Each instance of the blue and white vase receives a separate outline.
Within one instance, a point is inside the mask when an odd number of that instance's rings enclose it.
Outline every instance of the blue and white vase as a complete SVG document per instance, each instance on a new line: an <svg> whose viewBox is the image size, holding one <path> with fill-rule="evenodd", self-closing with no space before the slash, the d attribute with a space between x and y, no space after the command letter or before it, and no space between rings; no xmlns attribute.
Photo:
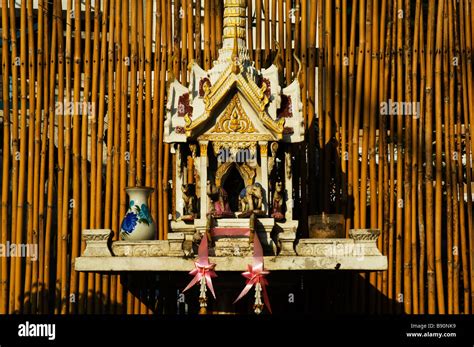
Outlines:
<svg viewBox="0 0 474 347"><path fill-rule="evenodd" d="M156 233L156 227L149 210L148 205L148 197L153 192L153 188L145 187L133 187L125 189L129 197L129 208L122 222L120 234L122 240L134 241L145 240L154 240Z"/></svg>

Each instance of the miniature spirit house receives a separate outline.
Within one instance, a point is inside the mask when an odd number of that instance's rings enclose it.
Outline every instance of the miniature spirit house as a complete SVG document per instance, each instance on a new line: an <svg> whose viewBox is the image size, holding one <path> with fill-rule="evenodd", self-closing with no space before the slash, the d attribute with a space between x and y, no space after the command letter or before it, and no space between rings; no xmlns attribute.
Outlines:
<svg viewBox="0 0 474 347"><path fill-rule="evenodd" d="M297 223L292 217L292 178L289 145L304 141L304 127L299 83L297 79L286 88L280 86L278 66L274 65L260 71L255 68L246 48L246 0L230 0L225 2L223 46L211 70L205 71L194 62L190 67L190 81L188 89L175 80L170 85L164 134L165 142L172 144L172 150L178 153L176 163L176 181L173 186L176 206L175 221L171 225L172 231L191 232L193 226L198 230L208 225L208 216L212 214L218 226L232 228L240 226L248 228L250 214L255 211L269 233L272 229L277 218L283 231L296 232ZM241 201L247 198L251 206ZM192 177L184 173L192 171ZM282 201L275 206L274 200ZM259 206L253 206L254 199ZM213 190L216 195L214 203Z"/></svg>
<svg viewBox="0 0 474 347"><path fill-rule="evenodd" d="M293 205L293 178L291 145L305 141L301 96L298 77L286 87L281 84L278 62L259 72L250 60L246 45L246 0L224 0L224 42L210 71L205 71L195 63L189 65L190 82L187 87L170 77L163 136L175 158L173 166L171 230L166 240L149 240L139 241L127 239L110 243L111 230L83 230L86 250L75 262L76 270L106 272L115 271L188 272L193 269L193 259L198 259L192 272L195 276L191 284L201 284L200 299L201 308L206 307L206 287L214 272L243 272L249 280L262 279L255 283L255 312L260 313L263 306L260 294L268 301L263 277L268 271L317 270L383 270L387 268L387 258L382 255L376 245L380 230L351 230L348 238L296 238L299 220L294 219ZM225 310L232 310L228 302Z"/></svg>

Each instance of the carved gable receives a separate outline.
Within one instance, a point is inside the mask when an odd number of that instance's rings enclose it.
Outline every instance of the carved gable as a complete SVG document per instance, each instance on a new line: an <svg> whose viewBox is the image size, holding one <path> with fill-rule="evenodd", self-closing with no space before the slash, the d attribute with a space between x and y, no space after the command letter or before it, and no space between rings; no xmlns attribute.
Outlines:
<svg viewBox="0 0 474 347"><path fill-rule="evenodd" d="M269 129L265 125L253 109L249 104L246 99L241 97L237 92L230 100L225 108L220 114L212 115L211 119L197 137L198 140L202 140L224 142L229 142L236 141L241 142L254 141L273 141L277 139L276 135Z"/></svg>
<svg viewBox="0 0 474 347"><path fill-rule="evenodd" d="M235 95L231 102L228 105L223 114L217 121L212 131L214 133L255 133L256 131L254 125L244 111L237 95Z"/></svg>

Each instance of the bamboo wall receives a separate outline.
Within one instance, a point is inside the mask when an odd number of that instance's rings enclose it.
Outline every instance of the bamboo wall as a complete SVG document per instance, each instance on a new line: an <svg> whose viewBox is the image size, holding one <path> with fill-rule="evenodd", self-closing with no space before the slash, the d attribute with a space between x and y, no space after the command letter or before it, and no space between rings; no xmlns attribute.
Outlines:
<svg viewBox="0 0 474 347"><path fill-rule="evenodd" d="M248 44L257 67L267 67L275 60L284 67L282 79L287 84L297 77L301 83L308 142L292 148L297 163L294 195L303 236L307 231L306 216L323 212L345 214L347 228L381 228L379 247L389 260L388 271L334 276L333 281L343 281L342 294L349 298L345 312L474 313L474 239L472 220L472 174L470 126L474 111L472 47L474 43L474 2L470 0L413 1L409 0L256 0L248 5ZM223 0L63 1L25 0L15 9L13 0L2 0L2 99L1 242L39 244L38 262L28 258L0 257L0 313L152 313L154 275L142 274L139 291L126 290L130 275L76 273L73 260L83 251L82 228L110 228L117 232L127 207L126 186L143 185L156 187L150 205L162 239L167 237L174 155L162 137L167 81L174 77L187 84L187 65L193 60L209 70L222 42ZM389 100L400 102L419 102L419 115L381 115L380 104ZM57 109L60 101L94 106L91 113ZM299 75L296 57L301 60L302 69Z"/></svg>

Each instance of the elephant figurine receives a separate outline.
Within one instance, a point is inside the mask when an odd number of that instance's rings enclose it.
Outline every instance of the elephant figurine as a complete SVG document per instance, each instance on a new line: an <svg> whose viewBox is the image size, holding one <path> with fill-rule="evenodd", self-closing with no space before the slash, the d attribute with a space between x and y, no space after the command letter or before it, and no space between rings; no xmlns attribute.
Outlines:
<svg viewBox="0 0 474 347"><path fill-rule="evenodd" d="M255 183L244 188L239 195L239 202L241 213L239 217L243 218L247 218L252 214L263 215L264 211L262 210L264 193L262 187L259 183Z"/></svg>

